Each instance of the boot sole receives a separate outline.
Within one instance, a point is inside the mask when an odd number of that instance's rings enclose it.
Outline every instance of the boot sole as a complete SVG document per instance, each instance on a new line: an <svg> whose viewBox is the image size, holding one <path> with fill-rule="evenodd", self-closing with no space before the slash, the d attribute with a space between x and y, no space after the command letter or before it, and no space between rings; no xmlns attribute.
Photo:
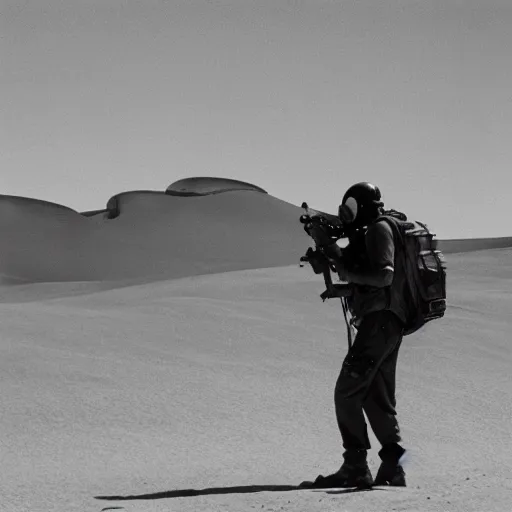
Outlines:
<svg viewBox="0 0 512 512"><path fill-rule="evenodd" d="M308 488L317 489L332 489L338 488L347 489L366 490L370 490L374 486L374 482L363 482L355 483L352 485L348 485L344 482L324 482L323 479L319 481L305 481L301 483L298 487L308 489Z"/></svg>

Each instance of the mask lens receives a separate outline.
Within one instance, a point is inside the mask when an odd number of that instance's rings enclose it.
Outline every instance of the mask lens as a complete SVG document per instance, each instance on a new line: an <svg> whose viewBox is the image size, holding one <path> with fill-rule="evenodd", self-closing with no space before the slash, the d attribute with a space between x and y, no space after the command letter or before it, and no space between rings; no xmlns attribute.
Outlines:
<svg viewBox="0 0 512 512"><path fill-rule="evenodd" d="M338 213L340 219L343 223L348 224L352 223L356 219L358 207L357 209L357 202L354 198L350 197L344 203L340 205Z"/></svg>

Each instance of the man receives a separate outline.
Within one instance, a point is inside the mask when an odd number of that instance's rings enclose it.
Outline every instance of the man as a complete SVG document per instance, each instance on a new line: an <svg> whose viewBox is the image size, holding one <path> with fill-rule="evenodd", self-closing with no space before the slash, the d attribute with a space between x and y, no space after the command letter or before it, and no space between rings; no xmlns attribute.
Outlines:
<svg viewBox="0 0 512 512"><path fill-rule="evenodd" d="M339 216L349 236L349 244L343 251L335 244L328 246L325 252L335 266L342 281L346 281L351 292L348 302L358 333L344 361L335 388L335 408L337 421L344 447L343 464L337 472L325 477L321 475L313 482L313 487L369 487L373 485L405 486L405 476L400 460L406 451L400 445L400 433L395 410L395 376L398 352L402 340L403 328L407 314L406 279L403 263L405 255L400 247L396 247L391 228L387 221L381 218L384 206L379 189L370 183L365 182L354 185L347 190L339 209ZM383 448L378 452L382 461L374 482L367 464L367 451L370 447L364 410L373 431Z"/></svg>

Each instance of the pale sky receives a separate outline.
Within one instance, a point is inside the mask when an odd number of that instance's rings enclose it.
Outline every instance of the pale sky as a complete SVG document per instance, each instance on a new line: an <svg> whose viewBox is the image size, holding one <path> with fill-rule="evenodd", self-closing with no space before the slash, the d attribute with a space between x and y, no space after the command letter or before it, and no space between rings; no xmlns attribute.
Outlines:
<svg viewBox="0 0 512 512"><path fill-rule="evenodd" d="M170 183L188 176L219 176L248 181L266 189L272 195L298 205L305 200L312 206L334 212L347 187L360 180L374 181L382 190L386 206L397 208L426 223L442 238L511 236L512 84L512 2L508 0L331 0L143 0L0 0L0 101L2 116L0 139L0 194L22 195L62 203L79 211L103 208L111 195L128 190L164 190Z"/></svg>

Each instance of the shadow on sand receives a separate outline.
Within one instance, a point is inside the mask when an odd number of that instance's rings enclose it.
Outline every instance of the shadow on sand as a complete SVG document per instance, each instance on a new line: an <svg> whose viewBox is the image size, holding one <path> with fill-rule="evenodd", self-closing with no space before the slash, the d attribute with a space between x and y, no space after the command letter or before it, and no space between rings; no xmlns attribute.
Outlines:
<svg viewBox="0 0 512 512"><path fill-rule="evenodd" d="M146 494L125 496L96 496L95 499L113 501L138 500L153 500L171 498L191 497L205 495L269 492L284 492L302 490L310 490L326 492L329 489L315 489L289 485L253 485L251 486L244 486L222 487L199 489L185 489ZM359 489L349 488L336 491L336 494L345 494L371 490L372 489Z"/></svg>

